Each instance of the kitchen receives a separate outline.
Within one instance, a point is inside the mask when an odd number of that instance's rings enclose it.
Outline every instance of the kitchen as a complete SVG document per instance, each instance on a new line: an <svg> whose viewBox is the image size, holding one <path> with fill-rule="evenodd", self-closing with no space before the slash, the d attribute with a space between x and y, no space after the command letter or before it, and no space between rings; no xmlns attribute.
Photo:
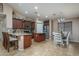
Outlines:
<svg viewBox="0 0 79 59"><path fill-rule="evenodd" d="M30 47L32 45L32 41L39 42L44 41L45 40L45 36L43 32L43 21L39 21L37 18L37 21L32 21L32 19L30 18L26 18L21 14L14 9L10 6L7 4L1 4L2 8L3 11L1 12L3 16L4 14L5 16L6 17L2 20L0 21L4 23L1 24L3 25L2 28L2 32L7 32L9 35L10 36L14 38L18 39L18 43L15 45L18 45L18 50L24 50L26 48ZM8 43L7 42L9 41L3 38L6 37L4 35L5 34L0 34L2 35L4 36L4 37L2 37L1 36L1 41L3 41L3 46L6 47L8 46ZM39 30L40 29L42 30ZM9 50L8 51L9 53Z"/></svg>
<svg viewBox="0 0 79 59"><path fill-rule="evenodd" d="M62 55L72 55L70 54L75 55L79 55L79 48L76 47L79 47L77 43L79 42L79 32L78 34L79 28L79 12L78 14L79 10L78 11L79 7L79 4L72 3L66 4L53 3L47 4L49 3L44 4L44 3L39 4L33 3L35 4L29 3L30 4L24 3L1 3L0 6L0 53L1 51L0 55L30 55L60 55L62 51ZM73 9L72 11L70 10Z"/></svg>

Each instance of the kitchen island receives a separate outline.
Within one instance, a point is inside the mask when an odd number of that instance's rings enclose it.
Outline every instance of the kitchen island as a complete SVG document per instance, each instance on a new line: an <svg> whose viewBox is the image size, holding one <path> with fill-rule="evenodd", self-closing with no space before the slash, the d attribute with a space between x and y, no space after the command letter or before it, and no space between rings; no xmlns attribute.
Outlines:
<svg viewBox="0 0 79 59"><path fill-rule="evenodd" d="M9 33L10 35L17 36L18 42L18 50L24 50L26 48L31 46L32 42L32 34L30 33Z"/></svg>
<svg viewBox="0 0 79 59"><path fill-rule="evenodd" d="M34 41L39 42L41 42L45 40L45 34L43 33L35 33L34 36Z"/></svg>

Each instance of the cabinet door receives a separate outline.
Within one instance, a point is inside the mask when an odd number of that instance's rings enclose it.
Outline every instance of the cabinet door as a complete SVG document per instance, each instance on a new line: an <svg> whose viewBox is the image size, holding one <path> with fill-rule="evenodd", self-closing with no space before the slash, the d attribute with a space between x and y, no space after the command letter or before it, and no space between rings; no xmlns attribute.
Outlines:
<svg viewBox="0 0 79 59"><path fill-rule="evenodd" d="M32 29L35 29L35 22L32 22L31 26L32 24Z"/></svg>
<svg viewBox="0 0 79 59"><path fill-rule="evenodd" d="M21 20L17 20L17 28L20 29L22 28L22 21Z"/></svg>
<svg viewBox="0 0 79 59"><path fill-rule="evenodd" d="M13 28L16 29L17 27L17 20L14 20L13 18Z"/></svg>
<svg viewBox="0 0 79 59"><path fill-rule="evenodd" d="M29 21L25 21L24 24L24 28L31 27L31 22Z"/></svg>
<svg viewBox="0 0 79 59"><path fill-rule="evenodd" d="M25 27L25 23L26 22L22 21L22 26L23 30Z"/></svg>
<svg viewBox="0 0 79 59"><path fill-rule="evenodd" d="M17 21L17 19L13 19L13 28L15 29L19 29L23 28L23 22L22 21L18 19Z"/></svg>
<svg viewBox="0 0 79 59"><path fill-rule="evenodd" d="M31 46L32 42L32 36L30 35L24 35L24 48L26 48L30 46Z"/></svg>

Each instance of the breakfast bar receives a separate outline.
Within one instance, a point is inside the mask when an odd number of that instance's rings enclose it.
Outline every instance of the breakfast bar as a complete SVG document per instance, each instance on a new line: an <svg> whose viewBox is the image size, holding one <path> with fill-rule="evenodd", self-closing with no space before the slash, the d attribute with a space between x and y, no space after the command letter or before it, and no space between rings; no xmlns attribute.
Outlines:
<svg viewBox="0 0 79 59"><path fill-rule="evenodd" d="M16 40L17 38L18 40L18 50L23 50L28 47L30 47L32 43L32 34L30 33L9 33L10 35L17 36Z"/></svg>

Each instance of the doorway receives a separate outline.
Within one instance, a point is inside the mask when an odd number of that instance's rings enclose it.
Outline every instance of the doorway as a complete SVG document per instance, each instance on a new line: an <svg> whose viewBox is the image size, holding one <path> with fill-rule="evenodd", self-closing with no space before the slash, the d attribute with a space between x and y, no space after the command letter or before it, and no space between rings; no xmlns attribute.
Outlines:
<svg viewBox="0 0 79 59"><path fill-rule="evenodd" d="M49 39L49 21L44 21L44 25L43 30L45 34L45 38L48 39Z"/></svg>

